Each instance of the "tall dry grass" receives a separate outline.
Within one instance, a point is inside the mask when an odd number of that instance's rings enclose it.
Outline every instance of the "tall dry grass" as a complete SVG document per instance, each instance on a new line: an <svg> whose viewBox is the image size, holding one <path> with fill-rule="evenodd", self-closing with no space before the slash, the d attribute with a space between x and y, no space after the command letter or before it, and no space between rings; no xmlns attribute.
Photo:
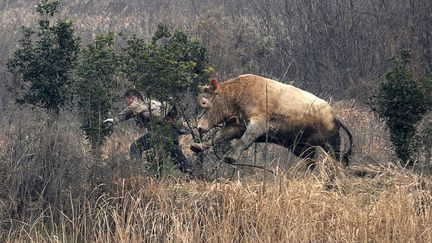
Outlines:
<svg viewBox="0 0 432 243"><path fill-rule="evenodd" d="M92 160L88 145L81 134L76 119L67 112L63 114L57 124L46 125L44 113L21 108L19 113L15 107L0 118L0 182L0 241L37 242L162 242L239 242L403 242L430 242L432 238L431 196L432 188L430 176L393 166L390 148L387 152L388 141L382 123L368 111L354 102L333 103L341 116L352 129L357 143L352 167L344 168L324 155L318 162L318 168L312 172L299 169L302 162L287 156L288 152L276 146L269 148L267 166L276 171L276 175L257 170L233 169L227 166L231 173L217 173L203 180L185 180L180 176L173 175L157 180L140 171L140 167L127 160L128 136L135 134L126 125L113 134L117 140L106 144L106 157L103 162ZM204 161L208 170L217 165L208 155ZM361 164L365 158L373 158L380 163ZM251 155L246 152L242 161L251 163ZM285 162L293 165L285 167Z"/></svg>
<svg viewBox="0 0 432 243"><path fill-rule="evenodd" d="M61 214L60 221L56 224L50 221L50 216L45 214L30 224L22 222L13 222L18 226L9 232L3 232L1 238L7 241L64 242L217 242L421 242L432 242L431 225L432 221L431 206L431 185L430 178L420 176L413 173L389 166L374 167L374 171L369 178L359 178L351 176L336 164L323 161L320 172L291 176L281 176L270 178L265 181L252 177L244 180L205 182L174 182L156 181L152 179L140 179L129 189L118 188L117 195L102 195L96 200L83 199L75 205L71 215ZM328 181L332 172L332 182Z"/></svg>

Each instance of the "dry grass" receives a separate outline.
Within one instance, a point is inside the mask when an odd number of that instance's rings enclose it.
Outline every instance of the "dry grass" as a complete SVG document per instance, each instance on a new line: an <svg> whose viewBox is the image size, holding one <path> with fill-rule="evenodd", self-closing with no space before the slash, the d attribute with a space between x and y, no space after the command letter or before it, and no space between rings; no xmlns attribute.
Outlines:
<svg viewBox="0 0 432 243"><path fill-rule="evenodd" d="M416 138L417 138L419 142L418 161L419 159L418 164L429 167L432 166L432 111L429 112L429 113L425 115L421 121L419 123L417 127L417 131Z"/></svg>
<svg viewBox="0 0 432 243"><path fill-rule="evenodd" d="M83 241L110 242L283 242L431 242L432 238L430 227L432 220L431 207L431 179L389 166L374 167L375 174L369 178L358 178L350 176L348 172L327 160L318 172L289 177L279 176L263 181L253 177L242 180L228 181L223 180L212 182L156 181L152 179L136 179L132 189L126 190L119 188L114 196L106 194L102 195L95 201L84 198L79 205L75 205L72 215L63 215L57 224L52 226L48 216L42 216L31 224L12 222L18 226L12 231L3 233L2 238L6 240L32 241L77 242ZM329 187L329 177L334 178Z"/></svg>
<svg viewBox="0 0 432 243"><path fill-rule="evenodd" d="M397 167L382 158L391 158L385 133L382 126L367 109L350 102L339 102L334 104L349 126L353 128L357 142L356 153L379 159L379 164L362 164L362 156L355 156L353 166L347 169L325 156L319 161L317 170L311 173L299 168L302 161L290 162L295 165L284 169L281 163L288 162L284 156L287 152L278 152L278 146L270 148L269 161L280 161L280 167L275 163L268 165L277 171L277 176L262 172L237 170L236 178L226 179L220 173L217 180L189 181L169 176L159 181L136 171L123 172L114 168L99 165L92 160L74 119L66 114L57 125L50 128L44 125L44 117L26 109L24 114L12 111L0 119L3 128L0 133L2 145L0 152L1 163L0 184L0 241L37 242L197 242L416 242L432 242L431 193L432 189L431 177ZM107 145L107 164L127 165L127 146L133 133L126 125L113 134L119 140ZM49 149L45 144L56 143L56 149ZM207 156L204 162L210 167L213 162ZM94 173L101 170L110 172L104 175ZM245 155L244 162L250 157Z"/></svg>
<svg viewBox="0 0 432 243"><path fill-rule="evenodd" d="M362 1L352 5L347 2L327 1L314 3L314 8L309 8L308 4L295 0L287 2L280 0L270 2L240 0L236 1L208 0L197 1L185 0L170 1L166 0L151 0L147 1L133 0L73 0L61 1L60 16L72 19L78 35L82 38L84 45L90 42L96 35L109 32L133 34L147 38L152 36L158 23L166 23L175 28L184 30L201 41L208 50L210 63L217 71L216 76L227 79L242 73L255 73L287 82L292 82L315 93L320 92L330 93L335 97L354 97L364 100L371 94L371 89L377 90L379 81L387 68L387 59L409 45L413 51L413 66L419 73L428 72L430 68L426 50L431 47L427 42L430 6L428 0L417 1L408 7L404 1L386 2L382 10L374 5ZM5 0L0 3L0 69L16 47L20 35L20 26L35 26L37 17L33 6L40 0ZM350 16L351 21L345 21L344 16ZM411 28L410 23L416 23L416 28ZM329 21L323 22L323 17ZM315 7L321 11L314 11ZM335 33L346 33L341 35Z"/></svg>
<svg viewBox="0 0 432 243"><path fill-rule="evenodd" d="M336 111L337 115L342 118L342 119L350 129L354 138L354 150L353 161L359 163L379 163L383 161L392 161L396 160L396 156L393 150L393 147L390 141L389 133L384 122L378 118L377 114L373 113L370 108L355 101L351 100L352 101L331 102Z"/></svg>

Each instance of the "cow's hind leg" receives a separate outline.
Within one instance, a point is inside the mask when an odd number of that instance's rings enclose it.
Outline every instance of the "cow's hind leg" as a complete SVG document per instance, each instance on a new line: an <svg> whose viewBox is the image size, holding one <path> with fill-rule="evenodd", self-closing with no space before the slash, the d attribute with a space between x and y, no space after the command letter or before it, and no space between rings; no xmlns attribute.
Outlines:
<svg viewBox="0 0 432 243"><path fill-rule="evenodd" d="M316 163L315 159L316 155L316 147L309 144L297 144L292 147L292 152L298 157L304 160L308 169L312 171L313 170L316 168Z"/></svg>

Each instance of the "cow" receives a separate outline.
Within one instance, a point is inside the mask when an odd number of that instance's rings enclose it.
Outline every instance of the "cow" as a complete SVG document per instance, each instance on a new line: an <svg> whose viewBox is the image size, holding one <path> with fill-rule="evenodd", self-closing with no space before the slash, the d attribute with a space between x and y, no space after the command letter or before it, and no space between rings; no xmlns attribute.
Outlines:
<svg viewBox="0 0 432 243"><path fill-rule="evenodd" d="M214 138L200 143L192 143L190 147L192 151L199 152L209 148L214 145L221 142L236 139L232 144L232 148L225 156L224 160L228 163L235 163L239 158L241 152L247 149L253 142L267 142L277 144L289 149L298 157L312 160L315 156L317 146L321 147L332 155L337 160L342 160L344 164L348 166L352 147L352 135L349 130L336 115L334 109L325 101L308 92L287 84L252 74L245 74L219 84L214 78L198 97L198 104L201 109L197 124L198 131L202 134L219 125L224 124L223 128L217 132ZM348 151L342 154L340 149L341 137L339 131L341 127L347 133L350 143Z"/></svg>

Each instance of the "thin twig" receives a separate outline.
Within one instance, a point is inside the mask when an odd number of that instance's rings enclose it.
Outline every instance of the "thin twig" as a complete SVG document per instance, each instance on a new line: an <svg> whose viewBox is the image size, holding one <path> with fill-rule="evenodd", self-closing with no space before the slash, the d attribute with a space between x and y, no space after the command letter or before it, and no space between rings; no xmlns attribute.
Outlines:
<svg viewBox="0 0 432 243"><path fill-rule="evenodd" d="M273 173L271 174L275 175L275 172L269 169L268 169L264 166L254 165L248 164L244 164L234 163L236 164L232 163L234 164L230 164L228 165L239 166L249 167L261 169L268 172Z"/></svg>
<svg viewBox="0 0 432 243"><path fill-rule="evenodd" d="M196 137L196 136L193 130L191 125L190 124L189 120L186 116L182 106L179 106L180 110L181 113L186 122L187 125L190 130L192 137L195 141Z"/></svg>

